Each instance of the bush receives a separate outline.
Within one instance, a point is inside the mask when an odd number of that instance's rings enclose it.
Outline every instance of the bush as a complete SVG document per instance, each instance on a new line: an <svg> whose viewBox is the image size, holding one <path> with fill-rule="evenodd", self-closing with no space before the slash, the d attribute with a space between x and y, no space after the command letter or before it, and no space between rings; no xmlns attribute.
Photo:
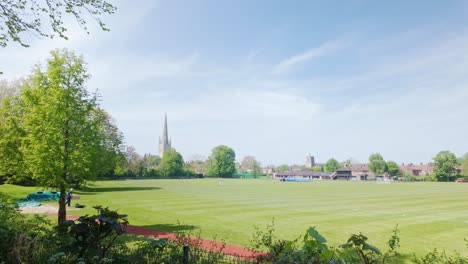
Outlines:
<svg viewBox="0 0 468 264"><path fill-rule="evenodd" d="M43 217L37 215L30 217L21 214L16 203L4 200L0 202L0 239L1 243L0 250L0 259L5 261L8 263L31 263L31 260L35 258L35 253L44 251L48 247L44 247L46 241L51 230L51 226L49 221Z"/></svg>

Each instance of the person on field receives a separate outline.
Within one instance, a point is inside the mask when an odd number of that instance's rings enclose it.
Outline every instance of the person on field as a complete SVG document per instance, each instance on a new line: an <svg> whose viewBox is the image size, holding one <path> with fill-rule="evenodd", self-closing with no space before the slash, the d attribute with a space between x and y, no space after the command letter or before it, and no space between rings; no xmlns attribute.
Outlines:
<svg viewBox="0 0 468 264"><path fill-rule="evenodd" d="M72 187L68 193L67 192L66 201L66 206L67 204L69 208L70 206L71 201L72 197L73 189Z"/></svg>

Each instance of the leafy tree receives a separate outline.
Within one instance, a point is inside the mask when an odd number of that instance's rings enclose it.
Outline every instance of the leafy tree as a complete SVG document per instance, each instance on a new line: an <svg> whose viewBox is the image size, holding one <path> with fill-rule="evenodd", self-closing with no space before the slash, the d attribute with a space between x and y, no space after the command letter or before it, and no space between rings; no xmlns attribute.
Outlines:
<svg viewBox="0 0 468 264"><path fill-rule="evenodd" d="M283 164L279 166L275 169L279 172L284 172L289 171L289 166L285 164Z"/></svg>
<svg viewBox="0 0 468 264"><path fill-rule="evenodd" d="M0 80L0 106L5 98L16 96L20 94L21 87L25 81L24 79L20 79L10 82L9 82L5 80Z"/></svg>
<svg viewBox="0 0 468 264"><path fill-rule="evenodd" d="M158 167L161 163L162 161L161 157L160 157L156 155L145 155L143 159L145 164L145 167L148 169L154 168Z"/></svg>
<svg viewBox="0 0 468 264"><path fill-rule="evenodd" d="M244 157L241 163L241 167L243 172L250 172L254 177L260 174L261 172L261 164L256 160L254 156L248 156Z"/></svg>
<svg viewBox="0 0 468 264"><path fill-rule="evenodd" d="M116 9L113 5L103 0L73 0L75 1L59 0L2 0L0 3L0 46L6 47L9 41L14 41L19 43L25 47L29 47L22 39L22 35L26 32L36 36L48 37L52 38L56 35L62 38L67 39L66 33L67 29L64 25L62 17L65 14L73 16L79 24L88 34L87 23L83 13L87 13L93 20L95 20L102 30L107 31L109 30L99 17L105 14L113 14ZM48 21L48 27L44 28L43 20Z"/></svg>
<svg viewBox="0 0 468 264"><path fill-rule="evenodd" d="M235 154L234 150L225 145L221 145L212 149L212 152L208 159L208 168L207 175L210 176L226 177L230 177L236 172L235 161Z"/></svg>
<svg viewBox="0 0 468 264"><path fill-rule="evenodd" d="M48 60L46 70L36 65L28 85L24 86L20 96L7 100L0 111L0 132L8 131L6 134L0 133L0 173L14 178L29 175L41 185L45 187L58 188L60 192L58 222L62 223L66 218L65 196L67 188L73 183L82 183L87 180L93 180L115 166L114 162L120 154L121 135L109 119L108 115L99 107L95 96L90 96L84 86L88 76L83 59L66 50L57 50L50 53L52 57Z"/></svg>
<svg viewBox="0 0 468 264"><path fill-rule="evenodd" d="M340 166L340 165L336 159L332 158L325 163L324 167L324 171L329 172L334 172L341 167Z"/></svg>
<svg viewBox="0 0 468 264"><path fill-rule="evenodd" d="M449 181L453 180L456 176L457 172L456 170L456 166L459 165L459 161L453 153L449 151L441 151L433 158L434 162L434 168L435 176L438 181Z"/></svg>
<svg viewBox="0 0 468 264"><path fill-rule="evenodd" d="M316 165L312 167L311 170L317 172L321 172L322 171L322 167L318 165Z"/></svg>
<svg viewBox="0 0 468 264"><path fill-rule="evenodd" d="M176 151L176 150L172 148L168 148L168 149L164 151L164 153L161 164L161 171L163 176L169 177L178 176L182 176L184 171L183 172L184 163L183 159L180 153Z"/></svg>
<svg viewBox="0 0 468 264"><path fill-rule="evenodd" d="M340 163L341 168L342 167L345 167L345 165L352 166L353 164L357 164L359 162L356 159L352 158L348 158L348 159Z"/></svg>
<svg viewBox="0 0 468 264"><path fill-rule="evenodd" d="M252 166L251 173L254 177L255 178L256 176L261 174L262 172L262 170L261 163L256 160L253 160Z"/></svg>
<svg viewBox="0 0 468 264"><path fill-rule="evenodd" d="M401 175L401 173L399 167L397 163L393 161L388 161L386 164L388 174L391 176L397 176Z"/></svg>
<svg viewBox="0 0 468 264"><path fill-rule="evenodd" d="M460 164L461 162L461 174L466 177L468 177L468 153L466 153L461 159Z"/></svg>
<svg viewBox="0 0 468 264"><path fill-rule="evenodd" d="M207 161L201 160L193 160L186 163L186 169L192 171L196 174L206 174L207 172L207 165L208 167Z"/></svg>
<svg viewBox="0 0 468 264"><path fill-rule="evenodd" d="M386 168L387 165L382 156L378 153L374 153L369 156L369 170L375 174L377 177L377 175L381 175L386 172L387 166Z"/></svg>

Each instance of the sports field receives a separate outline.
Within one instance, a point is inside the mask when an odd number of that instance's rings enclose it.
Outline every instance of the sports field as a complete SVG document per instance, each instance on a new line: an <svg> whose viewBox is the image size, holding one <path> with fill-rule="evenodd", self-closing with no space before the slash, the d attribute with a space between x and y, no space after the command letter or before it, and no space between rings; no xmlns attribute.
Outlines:
<svg viewBox="0 0 468 264"><path fill-rule="evenodd" d="M316 226L319 232L327 238L330 245L339 245L345 242L350 234L362 232L369 237L369 242L383 249L394 226L398 224L400 231L402 253L415 252L419 254L430 251L435 248L451 251L455 250L468 257L468 252L464 238L468 238L468 184L458 183L399 183L381 184L374 182L317 181L309 182L282 182L274 180L204 179L193 180L142 180L98 181L88 189L74 192L82 198L73 202L88 205L82 212L70 211L71 214L96 213L90 206L99 204L129 215L130 224L169 231L180 229L185 230L202 231L202 237L211 238L216 237L229 243L248 246L254 230L253 225L263 228L274 219L276 234L282 238L293 239L304 234L308 227ZM34 188L20 189L10 186L0 186L2 193L38 190Z"/></svg>

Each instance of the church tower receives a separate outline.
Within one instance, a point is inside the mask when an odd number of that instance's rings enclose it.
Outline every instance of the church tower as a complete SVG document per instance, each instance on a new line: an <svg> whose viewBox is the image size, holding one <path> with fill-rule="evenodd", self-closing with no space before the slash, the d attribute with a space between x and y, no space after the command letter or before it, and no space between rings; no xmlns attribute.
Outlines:
<svg viewBox="0 0 468 264"><path fill-rule="evenodd" d="M310 153L307 157L306 155L306 160L305 167L307 168L311 168L315 166L315 160L313 155L312 157Z"/></svg>
<svg viewBox="0 0 468 264"><path fill-rule="evenodd" d="M162 137L159 138L159 153L161 158L162 158L165 150L171 147L171 141L168 136L167 121L167 114L165 114L165 117L163 131Z"/></svg>

